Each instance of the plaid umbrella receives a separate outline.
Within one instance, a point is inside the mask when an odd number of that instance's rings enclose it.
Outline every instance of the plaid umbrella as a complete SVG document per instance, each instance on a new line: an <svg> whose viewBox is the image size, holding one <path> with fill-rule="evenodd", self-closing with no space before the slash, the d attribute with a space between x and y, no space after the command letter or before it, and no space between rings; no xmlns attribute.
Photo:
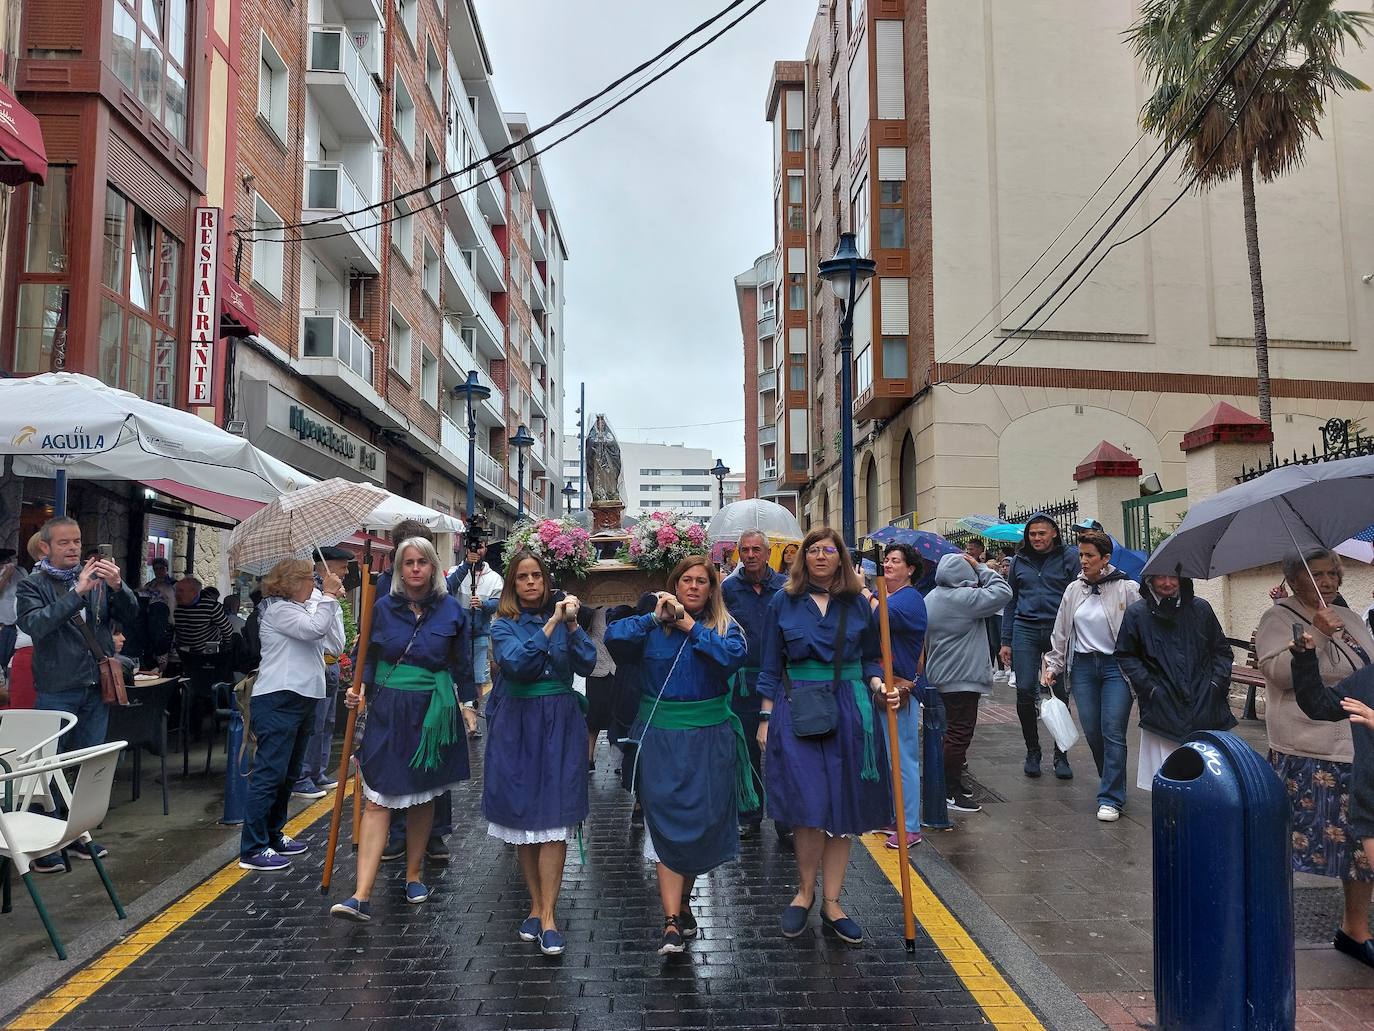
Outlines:
<svg viewBox="0 0 1374 1031"><path fill-rule="evenodd" d="M242 522L231 532L229 540L229 560L232 567L254 575L262 575L283 559L309 559L318 548L336 544L360 530L369 516L388 496L386 490L371 484L351 482L337 477L307 486L278 498Z"/></svg>

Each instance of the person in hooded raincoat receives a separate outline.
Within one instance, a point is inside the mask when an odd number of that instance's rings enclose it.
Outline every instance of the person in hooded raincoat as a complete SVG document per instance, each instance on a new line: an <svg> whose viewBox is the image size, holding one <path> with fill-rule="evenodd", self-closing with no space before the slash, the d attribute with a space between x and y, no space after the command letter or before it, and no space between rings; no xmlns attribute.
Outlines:
<svg viewBox="0 0 1374 1031"><path fill-rule="evenodd" d="M660 954L680 953L698 929L688 901L696 877L736 857L739 850L738 813L758 808L741 722L730 706L731 680L744 663L748 649L743 631L725 609L718 572L706 556L689 556L677 564L652 613L619 620L607 628L605 642L619 669L638 680L640 702L639 719L630 736L639 740L635 785L646 822L645 855L656 863L665 924Z"/></svg>

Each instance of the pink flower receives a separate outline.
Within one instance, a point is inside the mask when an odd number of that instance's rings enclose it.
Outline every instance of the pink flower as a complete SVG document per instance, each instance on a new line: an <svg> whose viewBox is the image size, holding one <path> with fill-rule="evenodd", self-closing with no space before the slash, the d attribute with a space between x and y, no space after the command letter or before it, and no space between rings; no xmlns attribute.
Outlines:
<svg viewBox="0 0 1374 1031"><path fill-rule="evenodd" d="M550 542L550 546L555 556L561 559L566 558L572 554L574 546L572 540L565 534L560 533Z"/></svg>
<svg viewBox="0 0 1374 1031"><path fill-rule="evenodd" d="M538 535L541 540L547 543L560 535L561 530L557 523L547 520L540 523L538 527Z"/></svg>
<svg viewBox="0 0 1374 1031"><path fill-rule="evenodd" d="M700 525L694 523L687 529L686 536L689 542L693 545L699 545L703 543L705 539L705 531Z"/></svg>
<svg viewBox="0 0 1374 1031"><path fill-rule="evenodd" d="M678 532L672 526L665 526L658 530L655 538L658 545L663 548L667 548L678 542L679 538Z"/></svg>
<svg viewBox="0 0 1374 1031"><path fill-rule="evenodd" d="M641 556L643 552L643 548L641 542L637 539L630 541L629 552L633 557L637 557Z"/></svg>

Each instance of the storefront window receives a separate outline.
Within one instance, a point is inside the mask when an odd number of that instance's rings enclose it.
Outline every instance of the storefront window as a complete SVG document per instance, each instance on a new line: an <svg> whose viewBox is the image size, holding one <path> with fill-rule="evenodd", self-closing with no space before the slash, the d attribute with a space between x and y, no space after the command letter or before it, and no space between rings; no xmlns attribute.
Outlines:
<svg viewBox="0 0 1374 1031"><path fill-rule="evenodd" d="M46 373L54 370L53 355L55 349L65 353L68 313L69 293L67 287L37 283L24 283L19 286L16 322L14 372L18 374Z"/></svg>
<svg viewBox="0 0 1374 1031"><path fill-rule="evenodd" d="M107 190L105 244L102 280L99 370L103 381L164 404L174 403L181 242L125 197L112 188Z"/></svg>
<svg viewBox="0 0 1374 1031"><path fill-rule="evenodd" d="M188 93L187 80L188 0L119 0L113 4L112 52L111 61L116 74L178 141L185 143L187 129Z"/></svg>
<svg viewBox="0 0 1374 1031"><path fill-rule="evenodd" d="M26 255L24 272L37 274L62 274L68 270L70 166L50 166L46 185L31 186Z"/></svg>

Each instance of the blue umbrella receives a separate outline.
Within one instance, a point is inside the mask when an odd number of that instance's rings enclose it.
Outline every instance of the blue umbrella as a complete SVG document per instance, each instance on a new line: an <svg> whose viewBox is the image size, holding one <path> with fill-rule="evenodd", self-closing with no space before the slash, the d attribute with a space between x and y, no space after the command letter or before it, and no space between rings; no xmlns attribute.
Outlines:
<svg viewBox="0 0 1374 1031"><path fill-rule="evenodd" d="M962 549L935 533L903 527L886 526L869 535L869 540L882 544L898 543L911 546L924 561L924 569L922 577L915 586L922 595L934 587L934 577L940 558L948 554L960 554Z"/></svg>
<svg viewBox="0 0 1374 1031"><path fill-rule="evenodd" d="M1024 538L1025 524L1005 523L999 523L987 527L979 532L979 535L987 539L1001 542L1016 543L1021 543Z"/></svg>
<svg viewBox="0 0 1374 1031"><path fill-rule="evenodd" d="M1113 551L1110 561L1113 566L1132 580L1139 581L1148 557L1147 553L1124 548L1113 538Z"/></svg>

